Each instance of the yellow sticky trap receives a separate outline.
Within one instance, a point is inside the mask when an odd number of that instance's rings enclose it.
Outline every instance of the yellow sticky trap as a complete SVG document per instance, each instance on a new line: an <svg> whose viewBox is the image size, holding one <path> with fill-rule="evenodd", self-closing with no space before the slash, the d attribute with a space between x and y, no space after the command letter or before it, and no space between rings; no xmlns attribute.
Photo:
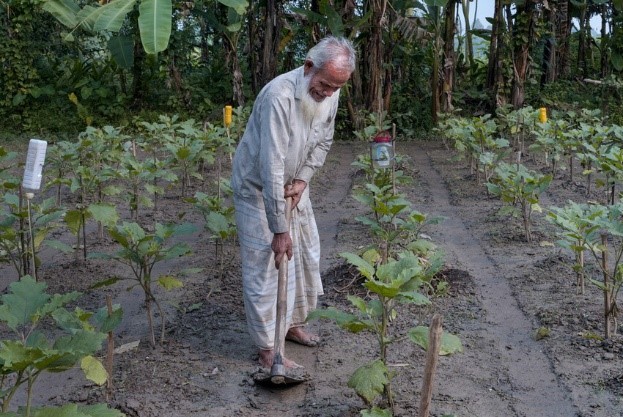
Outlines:
<svg viewBox="0 0 623 417"><path fill-rule="evenodd" d="M224 107L224 125L227 127L231 124L232 120L232 106L228 105Z"/></svg>

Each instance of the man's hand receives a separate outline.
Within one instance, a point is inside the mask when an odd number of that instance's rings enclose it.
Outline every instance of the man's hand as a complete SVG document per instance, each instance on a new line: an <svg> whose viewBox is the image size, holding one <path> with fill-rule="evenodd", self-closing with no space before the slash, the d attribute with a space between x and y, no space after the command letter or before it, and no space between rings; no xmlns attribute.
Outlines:
<svg viewBox="0 0 623 417"><path fill-rule="evenodd" d="M282 233L275 233L272 242L271 247L275 255L275 265L277 269L279 269L282 259L286 255L288 259L292 259L292 241L289 232Z"/></svg>
<svg viewBox="0 0 623 417"><path fill-rule="evenodd" d="M295 179L292 184L285 187L284 193L284 197L292 197L292 209L294 209L297 205L300 200L303 193L307 185L305 181L299 179Z"/></svg>

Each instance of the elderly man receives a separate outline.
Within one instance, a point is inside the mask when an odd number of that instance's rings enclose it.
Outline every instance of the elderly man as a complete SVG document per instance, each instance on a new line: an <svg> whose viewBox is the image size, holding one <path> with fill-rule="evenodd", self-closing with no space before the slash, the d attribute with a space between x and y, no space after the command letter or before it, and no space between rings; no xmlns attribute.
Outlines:
<svg viewBox="0 0 623 417"><path fill-rule="evenodd" d="M269 367L273 364L278 271L282 256L288 256L288 287L286 325L286 339L308 346L317 346L318 336L304 330L303 325L309 311L315 309L318 295L323 293L319 270L320 242L307 186L315 170L322 166L332 143L339 90L348 80L355 67L355 53L352 44L344 38L328 37L309 50L303 66L277 77L266 85L257 97L246 129L233 160L232 183L242 263L243 295L249 333L259 349L260 366ZM290 229L286 222L285 197L292 197L292 211ZM283 362L286 367L299 367L294 361L284 358Z"/></svg>

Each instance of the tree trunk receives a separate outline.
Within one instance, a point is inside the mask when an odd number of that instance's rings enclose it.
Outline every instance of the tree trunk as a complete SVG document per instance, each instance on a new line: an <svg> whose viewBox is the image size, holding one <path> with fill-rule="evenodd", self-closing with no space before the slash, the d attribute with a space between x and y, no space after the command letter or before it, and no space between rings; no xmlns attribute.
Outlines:
<svg viewBox="0 0 623 417"><path fill-rule="evenodd" d="M582 74L585 79L588 75L587 72L587 38L586 17L588 14L586 4L581 8L579 21L580 23L579 35L578 46L577 63L578 71L582 71Z"/></svg>
<svg viewBox="0 0 623 417"><path fill-rule="evenodd" d="M556 0L550 1L550 7L544 8L545 20L547 23L547 38L545 41L543 53L541 82L540 83L542 88L546 84L555 81L556 73L556 46L555 37L557 32L556 27L556 8L557 4Z"/></svg>
<svg viewBox="0 0 623 417"><path fill-rule="evenodd" d="M259 75L258 52L260 48L259 43L259 27L256 23L259 18L257 11L258 9L257 2L251 1L249 5L247 23L248 21L248 45L247 49L248 51L247 55L251 78L250 79L251 88L253 95L257 95L260 89L259 84Z"/></svg>
<svg viewBox="0 0 623 417"><path fill-rule="evenodd" d="M601 7L601 31L600 48L601 52L600 54L601 58L600 63L600 74L603 79L609 74L609 61L610 55L608 49L609 39L607 31L607 7L605 3Z"/></svg>
<svg viewBox="0 0 623 417"><path fill-rule="evenodd" d="M464 18L465 30L465 52L466 58L471 67L474 63L473 54L473 37L471 32L471 28L469 20L469 0L462 0L462 9Z"/></svg>
<svg viewBox="0 0 623 417"><path fill-rule="evenodd" d="M134 37L134 47L133 51L134 55L134 63L132 69L132 75L133 75L131 88L132 92L132 107L139 110L142 106L143 100L146 93L146 84L144 81L143 72L143 68L145 61L145 53L138 33L138 29L136 29L136 33Z"/></svg>
<svg viewBox="0 0 623 417"><path fill-rule="evenodd" d="M320 27L319 23L315 22L312 24L311 33L312 43L314 44L318 43L321 39L321 34ZM311 0L311 11L315 13L320 13L319 2L318 0Z"/></svg>
<svg viewBox="0 0 623 417"><path fill-rule="evenodd" d="M353 130L360 130L364 128L364 118L363 120L361 109L364 106L362 80L361 73L357 65L351 76L349 84L342 89L346 103L346 105ZM355 14L357 10L354 0L345 0L343 9L341 13L343 21L351 21L356 18ZM345 34L347 38L352 38L355 34L347 32ZM363 60L359 59L359 63ZM355 29L350 30L355 32Z"/></svg>
<svg viewBox="0 0 623 417"><path fill-rule="evenodd" d="M556 79L564 78L568 77L570 70L569 61L570 63L569 54L570 52L569 47L569 40L571 33L571 17L569 13L569 0L559 0L558 4L557 23L557 30L556 39L558 47L557 50L557 66L556 64L557 74Z"/></svg>
<svg viewBox="0 0 623 417"><path fill-rule="evenodd" d="M259 75L259 87L260 89L277 75L277 60L279 51L278 47L280 40L281 23L279 14L280 0L266 0L264 28L264 34L262 48L262 54L260 60L261 71Z"/></svg>
<svg viewBox="0 0 623 417"><path fill-rule="evenodd" d="M371 14L370 27L370 35L368 39L366 48L367 72L366 88L364 88L364 99L366 107L369 111L374 112L383 111L383 94L382 83L385 78L383 66L383 21L387 4L387 0L371 0L368 2Z"/></svg>
<svg viewBox="0 0 623 417"><path fill-rule="evenodd" d="M503 0L495 0L494 21L492 27L492 32L489 53L489 58L487 80L487 88L492 92L493 102L493 107L496 108L507 104L507 97L504 91L504 69L503 58L504 44L505 22L503 16Z"/></svg>
<svg viewBox="0 0 623 417"><path fill-rule="evenodd" d="M456 4L453 0L446 5L445 11L443 40L444 44L443 48L443 79L440 86L439 96L441 97L441 109L443 113L451 112L453 108L452 101L452 93L454 85L455 55L454 46L455 24Z"/></svg>
<svg viewBox="0 0 623 417"><path fill-rule="evenodd" d="M232 82L233 102L240 106L244 106L245 100L243 89L243 77L237 52L237 41L239 37L239 33L232 34L223 36L226 61L231 71L232 77Z"/></svg>
<svg viewBox="0 0 623 417"><path fill-rule="evenodd" d="M526 0L522 5L516 4L516 13L513 34L514 45L513 50L513 83L511 101L513 108L518 109L523 106L525 98L525 84L530 63L530 52L531 40L535 37L534 23L535 0Z"/></svg>

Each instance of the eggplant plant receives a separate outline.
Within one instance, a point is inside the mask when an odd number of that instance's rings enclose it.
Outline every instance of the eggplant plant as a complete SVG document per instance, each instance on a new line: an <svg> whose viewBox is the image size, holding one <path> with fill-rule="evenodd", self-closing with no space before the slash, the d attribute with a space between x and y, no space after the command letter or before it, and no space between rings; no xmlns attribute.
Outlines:
<svg viewBox="0 0 623 417"><path fill-rule="evenodd" d="M521 217L523 222L525 237L528 242L532 242L532 215L534 211L541 211L539 204L539 200L540 194L548 188L552 178L551 174L543 175L530 170L521 164L510 164L502 162L495 171L494 177L486 184L488 192L499 197L504 205L500 212L501 215L510 215L514 217Z"/></svg>
<svg viewBox="0 0 623 417"><path fill-rule="evenodd" d="M623 181L623 148L620 146L623 142L623 127L616 125L612 125L608 127L607 139L600 145L598 150L590 156L592 156L594 166L603 174L605 178L600 178L595 181L596 185L607 189L608 198L606 199L608 204L614 204L616 199L616 184Z"/></svg>
<svg viewBox="0 0 623 417"><path fill-rule="evenodd" d="M572 267L576 274L576 284L578 292L584 294L585 290L585 252L589 251L597 253L599 250L597 246L599 242L599 232L600 226L594 223L596 219L602 217L604 213L604 208L600 206L585 204L579 204L571 201L564 207L551 207L547 215L546 219L558 227L560 239L555 243L559 246L571 250L575 258L575 263Z"/></svg>
<svg viewBox="0 0 623 417"><path fill-rule="evenodd" d="M139 212L142 208L147 208L154 207L156 198L158 194L163 193L163 189L157 185L157 178L164 176L158 173L166 173L170 172L165 169L161 171L155 168L159 166L155 164L159 163L151 159L141 160L131 153L127 152L124 156L121 162L120 171L122 175L127 181L129 190L124 196L128 203L131 219L138 220ZM154 200L149 196L154 195Z"/></svg>
<svg viewBox="0 0 623 417"><path fill-rule="evenodd" d="M79 155L77 150L78 144L74 142L66 141L60 141L49 148L46 157L46 171L53 174L48 176L49 178L46 182L46 187L56 187L56 205L62 206L62 194L64 187L69 187L72 182L71 174L72 166L78 165L78 161Z"/></svg>
<svg viewBox="0 0 623 417"><path fill-rule="evenodd" d="M203 153L205 144L202 137L203 133L200 127L192 118L183 122L177 124L173 135L163 144L168 153L168 160L169 166L180 171L178 176L181 180L181 196L186 198L188 187L190 186L191 178L202 179L199 169L200 162L204 156Z"/></svg>
<svg viewBox="0 0 623 417"><path fill-rule="evenodd" d="M113 240L122 247L112 254L100 253L92 253L90 258L111 259L131 268L133 277L128 279L137 282L128 289L138 286L143 290L151 345L156 346L155 330L153 322L152 303L156 306L161 320L159 343L164 343L165 335L165 316L160 302L154 292L153 284L157 284L166 290L178 288L183 286L182 281L178 279L176 274L165 274L154 277L153 270L157 263L192 254L189 244L178 242L167 245L170 240L177 237L195 232L195 227L190 224L155 224L153 232L149 232L136 223L125 221L107 229ZM114 277L96 285L96 287L113 284L124 278ZM198 272L198 269L187 269L179 274Z"/></svg>
<svg viewBox="0 0 623 417"><path fill-rule="evenodd" d="M432 244L424 244L425 240L420 235L424 226L439 221L409 208L410 204L404 196L396 193L386 174L372 170L371 177L374 182L365 184L355 198L369 207L373 211L370 217L358 217L359 221L369 226L376 242L361 255L348 252L341 253L348 263L355 266L364 279L363 285L369 296L365 298L351 295L347 298L354 308L355 314L331 308L312 311L307 319L326 319L334 321L339 327L354 333L365 331L375 334L379 348L379 357L359 367L350 378L348 384L364 402L368 408L362 415L392 415L394 402L391 384L393 373L388 362L388 348L394 343L408 339L423 347L427 345L428 339L425 327L418 327L399 334L392 332L391 322L397 317L399 305L413 304L422 306L431 304L427 294L432 293L432 278L443 266L443 258ZM456 336L445 334L442 339L442 355L462 351L462 344ZM360 163L363 159L359 157L355 164Z"/></svg>
<svg viewBox="0 0 623 417"><path fill-rule="evenodd" d="M567 217L568 222L564 225L567 230L573 230L578 237L574 239L586 242L585 247L592 254L602 276L602 280L591 278L591 282L603 291L604 336L608 338L617 332L618 324L617 320L619 309L617 299L623 284L623 202L617 202L616 204L608 206L596 204L592 205L579 205L569 204L564 208L558 209L556 213L573 214Z"/></svg>
<svg viewBox="0 0 623 417"><path fill-rule="evenodd" d="M528 106L518 109L514 109L509 105L497 108L497 119L499 123L498 131L502 132L512 138L513 147L519 152L523 153L525 149L525 145L526 139L530 137L538 120L538 110Z"/></svg>
<svg viewBox="0 0 623 417"><path fill-rule="evenodd" d="M225 199L217 196L211 196L202 192L196 192L193 198L187 200L193 204L193 207L203 216L206 229L214 240L215 246L215 253L219 261L220 271L223 271L224 253L224 242L236 236L237 231L235 221L233 206L225 204ZM219 190L224 189L230 196L232 191L228 180L223 179L219 184ZM219 254L219 246L220 248L220 257Z"/></svg>
<svg viewBox="0 0 623 417"><path fill-rule="evenodd" d="M2 196L3 208L0 212L0 260L11 263L19 276L30 275L37 277L37 271L40 261L37 255L43 244L55 247L59 242L48 238L49 234L58 227L64 214L64 210L56 206L54 198L48 198L41 201L33 200L30 204L30 214L24 205L20 196L12 193L7 193Z"/></svg>
<svg viewBox="0 0 623 417"><path fill-rule="evenodd" d="M77 292L49 295L46 291L46 284L37 282L31 277L27 275L9 285L8 292L0 296L0 320L12 333L15 337L0 340L0 401L2 405L2 415L21 417L52 416L79 416L96 417L104 415L110 417L123 417L124 413L108 408L105 404L87 405L68 404L57 407L32 407L32 400L37 380L44 372L59 373L80 366L86 378L102 386L109 377L103 365L95 356L102 346L108 332L117 327L121 320L122 312L118 307L109 317L105 308L94 314L76 307L72 312L65 307L79 298L81 294ZM21 405L16 412L10 412L12 401L19 389L24 387L26 392L25 404ZM58 330L52 335L43 331L44 323L54 323Z"/></svg>
<svg viewBox="0 0 623 417"><path fill-rule="evenodd" d="M444 135L454 140L454 146L458 152L458 157L462 158L465 153L469 159L471 173L476 173L476 181L480 182L480 172L484 173L485 178L489 178L493 169L506 155L509 144L508 140L502 137L496 137L499 127L495 119L492 118L490 114L469 119L467 118L452 118L444 120L443 133Z"/></svg>
<svg viewBox="0 0 623 417"><path fill-rule="evenodd" d="M71 171L70 191L78 197L73 208L67 210L66 221L69 229L76 237L75 253L77 258L81 247L84 260L87 256L86 227L91 213L101 211L100 207L111 206L106 201L107 197L119 195L123 190L112 182L119 177L118 167L122 151L122 142L129 138L125 135L121 134L120 130L111 126L106 126L100 129L89 127L80 134L75 148L67 147L68 151L75 151L79 157L71 159L70 171ZM98 222L98 236L103 237L104 224L96 218Z"/></svg>
<svg viewBox="0 0 623 417"><path fill-rule="evenodd" d="M133 175L132 180L133 194L130 198L130 207L134 219L137 219L137 212L132 211L138 208L140 199L144 198L145 206L153 206L154 210L158 207L159 196L164 194L166 184L178 182L178 176L173 170L169 169L169 162L164 151L164 144L173 136L178 116L175 115L171 117L160 115L159 122L153 123L142 121L137 123L141 136L133 140L130 147L126 149L124 160L125 170ZM140 197L143 188L149 193L153 195L153 201L145 197ZM144 158L139 155L139 149L145 153Z"/></svg>
<svg viewBox="0 0 623 417"><path fill-rule="evenodd" d="M552 175L555 175L557 169L564 155L569 153L567 147L567 143L565 134L569 128L568 122L563 119L554 120L550 119L544 123L537 123L534 132L534 142L527 148L533 152L538 153L543 155L546 164L551 164L551 169Z"/></svg>
<svg viewBox="0 0 623 417"><path fill-rule="evenodd" d="M11 191L15 191L19 186L20 182L13 173L15 166L14 160L15 161L17 157L17 153L12 151L7 150L4 146L0 146L0 191L4 192Z"/></svg>

